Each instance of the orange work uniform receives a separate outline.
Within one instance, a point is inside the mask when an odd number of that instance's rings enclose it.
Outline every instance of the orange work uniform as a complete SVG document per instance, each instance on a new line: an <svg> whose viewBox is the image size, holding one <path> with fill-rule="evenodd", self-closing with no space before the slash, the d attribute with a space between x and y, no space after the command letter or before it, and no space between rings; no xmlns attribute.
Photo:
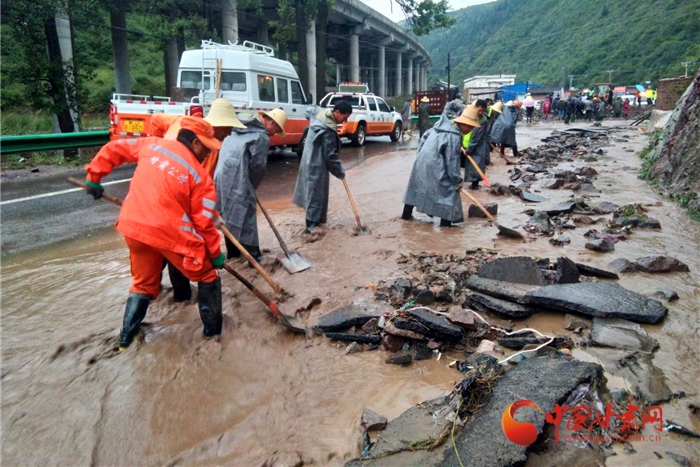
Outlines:
<svg viewBox="0 0 700 467"><path fill-rule="evenodd" d="M150 135L167 139L176 139L180 129L180 120L182 116L158 113L151 118L150 125ZM201 164L213 179L219 155L219 150L212 150L211 152L201 163Z"/></svg>
<svg viewBox="0 0 700 467"><path fill-rule="evenodd" d="M104 146L90 163L85 166L88 181L98 183L117 166L129 162L136 162L137 166L130 184L129 194L123 203L116 229L125 236L130 252L132 275L132 285L130 292L145 293L155 299L160 291L160 278L163 257L171 262L189 279L196 282L211 282L217 279L218 275L210 260L221 255L219 232L214 225L216 197L213 181L187 146L176 140L149 137L113 141Z"/></svg>

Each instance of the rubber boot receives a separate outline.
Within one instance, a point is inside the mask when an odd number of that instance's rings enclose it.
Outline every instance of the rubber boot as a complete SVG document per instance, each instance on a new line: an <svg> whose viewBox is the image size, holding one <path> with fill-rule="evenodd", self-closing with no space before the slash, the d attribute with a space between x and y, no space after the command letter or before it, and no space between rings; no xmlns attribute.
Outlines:
<svg viewBox="0 0 700 467"><path fill-rule="evenodd" d="M214 282L198 282L198 304L200 316L203 323L204 336L208 338L221 334L223 318L222 313L221 279L217 278Z"/></svg>
<svg viewBox="0 0 700 467"><path fill-rule="evenodd" d="M405 220L409 220L413 219L412 212L414 208L414 206L410 205L404 205L404 209L402 214L401 219Z"/></svg>
<svg viewBox="0 0 700 467"><path fill-rule="evenodd" d="M133 292L129 294L126 305L120 339L120 348L125 348L129 346L138 332L141 323L145 317L149 303L151 299L150 295Z"/></svg>
<svg viewBox="0 0 700 467"><path fill-rule="evenodd" d="M243 246L254 259L259 262L263 259L263 255L259 247L260 246L255 246L243 245Z"/></svg>
<svg viewBox="0 0 700 467"><path fill-rule="evenodd" d="M314 229L318 224L308 219L306 219L306 233L312 233Z"/></svg>
<svg viewBox="0 0 700 467"><path fill-rule="evenodd" d="M451 221L445 219L441 219L440 224L441 227L451 227L452 225Z"/></svg>
<svg viewBox="0 0 700 467"><path fill-rule="evenodd" d="M229 237L224 237L227 251L227 259L232 259L237 258L241 256L241 254L237 247L227 238Z"/></svg>
<svg viewBox="0 0 700 467"><path fill-rule="evenodd" d="M177 303L191 300L191 294L190 281L182 272L169 262L168 263L168 270L171 283L173 287L173 300Z"/></svg>
<svg viewBox="0 0 700 467"><path fill-rule="evenodd" d="M476 181L472 181L471 184L470 189L473 190L478 190L479 188L479 182L478 180Z"/></svg>

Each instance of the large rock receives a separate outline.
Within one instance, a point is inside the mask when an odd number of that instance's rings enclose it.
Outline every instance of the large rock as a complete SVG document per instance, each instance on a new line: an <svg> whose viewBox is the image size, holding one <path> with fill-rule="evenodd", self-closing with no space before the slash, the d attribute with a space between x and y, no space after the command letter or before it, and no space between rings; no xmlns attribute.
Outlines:
<svg viewBox="0 0 700 467"><path fill-rule="evenodd" d="M660 300L664 300L670 302L680 299L678 295L674 290L670 289L661 289L652 293L649 297L653 299Z"/></svg>
<svg viewBox="0 0 700 467"><path fill-rule="evenodd" d="M386 426L388 422L387 418L383 416L378 414L370 409L366 408L362 414L361 425L364 430L367 431L383 430Z"/></svg>
<svg viewBox="0 0 700 467"><path fill-rule="evenodd" d="M483 265L477 270L477 275L482 278L517 283L533 285L545 285L544 277L535 260L530 257L522 256L516 257L506 257L498 258Z"/></svg>
<svg viewBox="0 0 700 467"><path fill-rule="evenodd" d="M661 255L655 255L639 258L637 259L636 263L638 269L644 272L651 273L683 272L689 272L689 267L684 263L675 258Z"/></svg>
<svg viewBox="0 0 700 467"><path fill-rule="evenodd" d="M596 277L619 280L619 276L615 273L604 270L580 263L576 263L576 266L581 275L591 277Z"/></svg>
<svg viewBox="0 0 700 467"><path fill-rule="evenodd" d="M408 310L406 313L408 316L427 328L429 332L425 333L428 337L432 337L439 340L443 340L451 342L460 342L464 336L464 331L461 327L448 322L446 318L426 310L416 309L418 310Z"/></svg>
<svg viewBox="0 0 700 467"><path fill-rule="evenodd" d="M626 259L622 258L618 258L609 263L610 267L620 273L626 273L638 271L637 264Z"/></svg>
<svg viewBox="0 0 700 467"><path fill-rule="evenodd" d="M454 324L470 330L477 330L478 326L475 322L474 314L470 310L466 310L459 306L454 306L450 308L448 317L447 318L450 322Z"/></svg>
<svg viewBox="0 0 700 467"><path fill-rule="evenodd" d="M467 218L486 218L486 216L479 207L473 204L469 205ZM496 216L498 212L498 203L488 203L483 205L487 212L493 216Z"/></svg>
<svg viewBox="0 0 700 467"><path fill-rule="evenodd" d="M585 248L593 251L600 252L609 252L615 250L615 246L613 242L606 239L597 239L589 241L585 244Z"/></svg>
<svg viewBox="0 0 700 467"><path fill-rule="evenodd" d="M526 294L539 288L539 286L507 282L490 279L486 279L473 275L467 279L466 285L469 289L494 297L516 303L524 303Z"/></svg>
<svg viewBox="0 0 700 467"><path fill-rule="evenodd" d="M333 311L319 318L319 323L313 328L318 332L338 332L355 326L360 327L373 318L377 318L386 312L393 312L394 308L385 303L358 301L350 305Z"/></svg>
<svg viewBox="0 0 700 467"><path fill-rule="evenodd" d="M553 285L542 287L527 293L521 301L525 304L542 307L561 312L575 312L594 317L627 319L632 321L646 323L657 323L663 319L667 313L667 308L657 301L649 299L626 289L616 283L608 282L584 282L576 284Z"/></svg>
<svg viewBox="0 0 700 467"><path fill-rule="evenodd" d="M589 345L618 348L625 350L638 350L649 352L655 350L658 346L658 342L649 336L643 328L637 324L626 320L614 319L594 318L592 324L591 331L589 337Z"/></svg>
<svg viewBox="0 0 700 467"><path fill-rule="evenodd" d="M555 283L560 284L579 283L580 273L576 264L568 258L564 257L559 257L557 260Z"/></svg>
<svg viewBox="0 0 700 467"><path fill-rule="evenodd" d="M468 302L470 307L482 312L493 312L513 318L526 318L539 311L537 309L500 299L480 294L472 294L469 298Z"/></svg>

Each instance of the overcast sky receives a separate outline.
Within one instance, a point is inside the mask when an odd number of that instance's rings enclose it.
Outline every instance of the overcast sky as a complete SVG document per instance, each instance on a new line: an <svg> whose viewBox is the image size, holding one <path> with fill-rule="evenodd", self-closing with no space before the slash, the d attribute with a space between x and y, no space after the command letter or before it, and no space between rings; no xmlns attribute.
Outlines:
<svg viewBox="0 0 700 467"><path fill-rule="evenodd" d="M394 21L399 21L404 19L404 16L399 6L392 0L361 0L361 1L385 16ZM455 10L478 4L488 3L496 0L448 0L452 10Z"/></svg>

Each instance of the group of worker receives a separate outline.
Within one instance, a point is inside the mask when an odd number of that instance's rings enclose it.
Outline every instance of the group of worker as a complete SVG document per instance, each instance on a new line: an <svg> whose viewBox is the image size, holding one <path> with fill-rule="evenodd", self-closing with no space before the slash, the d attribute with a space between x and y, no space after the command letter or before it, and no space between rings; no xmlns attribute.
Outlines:
<svg viewBox="0 0 700 467"><path fill-rule="evenodd" d="M226 237L227 254L222 253L217 228L222 222L240 244L257 260L261 259L257 227L257 205L256 189L264 175L272 135L285 135L286 113L282 110L260 111L252 119L241 122L228 99L216 99L205 119L189 116L153 115L150 137L115 140L105 145L85 168L88 193L96 199L101 199L104 189L100 183L116 166L131 162L137 164L130 186L128 198L124 199L116 228L124 236L130 255L132 284L129 290L120 337L120 348L127 348L136 336L151 301L159 295L162 272L167 263L173 289L174 302L188 301L191 297L190 281L198 282L198 305L204 336L208 338L220 335L223 325L221 283L217 269L223 268L225 260L242 254ZM326 222L328 206L329 172L338 178L345 178L338 156L339 142L335 125L344 123L352 112L349 102L341 101L331 109L310 108L306 115L310 122L293 202L306 209L306 228L309 233L318 225Z"/></svg>

